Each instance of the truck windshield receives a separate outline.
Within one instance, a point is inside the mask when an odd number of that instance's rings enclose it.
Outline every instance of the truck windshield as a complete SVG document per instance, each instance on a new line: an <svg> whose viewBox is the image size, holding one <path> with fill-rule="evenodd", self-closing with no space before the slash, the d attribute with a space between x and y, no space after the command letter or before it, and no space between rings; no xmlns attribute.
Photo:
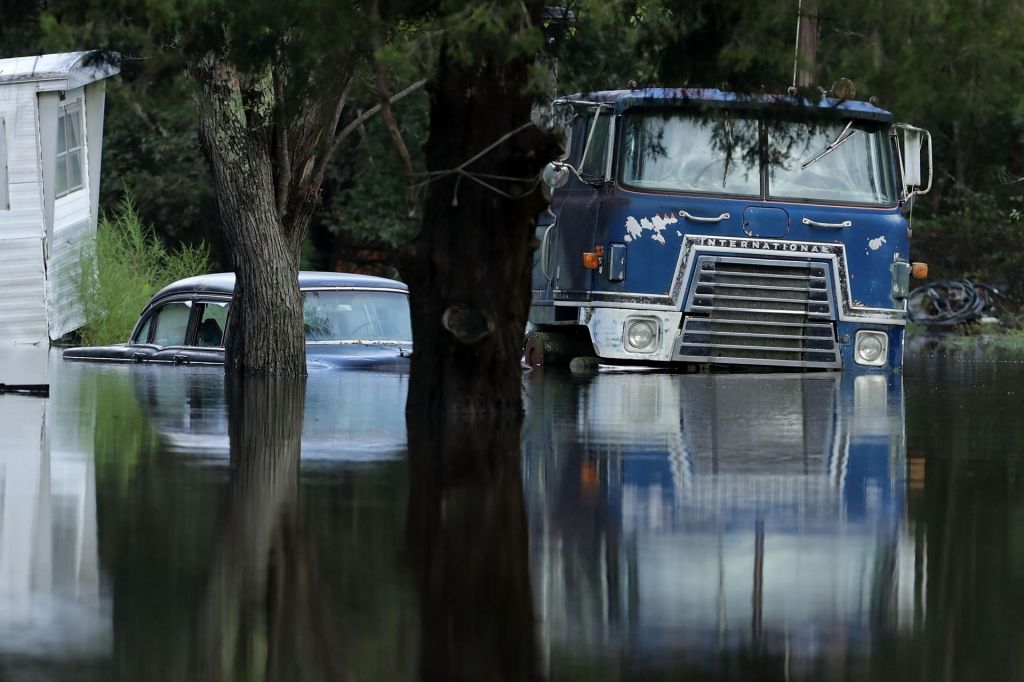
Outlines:
<svg viewBox="0 0 1024 682"><path fill-rule="evenodd" d="M644 112L625 114L621 173L622 185L639 189L749 196L764 196L781 199L879 205L892 205L896 200L889 141L886 130L880 126L874 129L850 121L824 122L769 121L764 124L767 150L763 155L758 120L727 115L708 116L695 113ZM761 177L762 157L768 160L768 188L762 188ZM841 142L825 155L820 153L838 138Z"/></svg>
<svg viewBox="0 0 1024 682"><path fill-rule="evenodd" d="M854 124L847 133L847 137L829 153L814 160L825 148L842 134L848 122L822 123L787 122L768 126L768 140L774 161L769 168L769 196L779 198L874 204L892 204L895 200L887 133L883 129L869 130Z"/></svg>
<svg viewBox="0 0 1024 682"><path fill-rule="evenodd" d="M760 182L757 121L753 119L729 117L710 118L680 113L638 114L629 114L625 117L623 183L628 186L644 189L743 195L761 195Z"/></svg>

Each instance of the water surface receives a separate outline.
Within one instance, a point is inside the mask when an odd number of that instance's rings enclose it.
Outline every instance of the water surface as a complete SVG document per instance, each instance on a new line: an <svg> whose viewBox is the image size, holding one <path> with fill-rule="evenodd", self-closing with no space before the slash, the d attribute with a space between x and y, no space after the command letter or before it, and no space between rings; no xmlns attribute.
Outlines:
<svg viewBox="0 0 1024 682"><path fill-rule="evenodd" d="M1024 365L995 354L986 358L908 357L904 376L604 373L587 380L549 374L526 380L527 412L522 432L452 433L426 424L405 435L405 375L341 372L312 374L303 390L281 385L227 386L219 370L63 363L57 355L25 351L5 373L25 382L42 377L53 385L50 399L0 395L0 680L367 679L744 680L1005 680L1024 678L1024 523L1021 400Z"/></svg>

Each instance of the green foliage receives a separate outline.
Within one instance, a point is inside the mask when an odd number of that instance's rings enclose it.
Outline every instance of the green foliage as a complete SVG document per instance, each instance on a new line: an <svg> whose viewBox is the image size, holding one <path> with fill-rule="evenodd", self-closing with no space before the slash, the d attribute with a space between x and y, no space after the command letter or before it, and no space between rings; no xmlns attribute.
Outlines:
<svg viewBox="0 0 1024 682"><path fill-rule="evenodd" d="M796 3L784 0L648 0L641 2L621 0L577 0L566 4L577 18L556 50L560 63L559 88L562 93L628 87L631 82L640 86L659 85L678 87L715 87L725 83L738 90L755 90L765 87L777 91L789 85L796 11Z"/></svg>
<svg viewBox="0 0 1024 682"><path fill-rule="evenodd" d="M1024 7L1016 0L972 0L952 3L947 0L908 0L892 3L849 3L830 0L821 11L827 18L823 23L820 59L822 82L827 83L842 75L857 82L859 97L874 95L899 118L930 129L935 139L937 170L937 193L925 200L933 206L940 204L945 187L958 184L982 191L997 181L998 170L1008 168L1011 174L1020 175L1023 169L1017 148L1024 130L1012 114L1024 108L1024 96L1018 86L1024 72Z"/></svg>
<svg viewBox="0 0 1024 682"><path fill-rule="evenodd" d="M159 289L176 280L209 271L209 251L205 245L180 247L170 251L159 241L152 228L141 221L130 197L126 195L113 218L105 216L100 222L95 240L83 247L80 258L80 268L73 281L83 308L86 324L81 331L83 344L108 344L127 340L142 309Z"/></svg>
<svg viewBox="0 0 1024 682"><path fill-rule="evenodd" d="M1024 196L1016 195L1001 201L990 193L976 191L957 185L949 190L939 210L926 217L915 217L913 222L912 259L929 263L930 276L936 279L949 279L963 277L993 284L1018 296L1024 293L1019 274L1024 270L1024 251L1020 248L1024 240L1024 222L1019 218L1024 207Z"/></svg>
<svg viewBox="0 0 1024 682"><path fill-rule="evenodd" d="M364 125L357 150L331 165L325 185L325 203L319 219L321 226L346 243L378 246L390 250L398 249L412 237L418 228L420 215L410 213L402 200L405 182L404 171L381 119L374 119ZM401 114L402 134L413 160L415 170L420 173L424 169L422 149L428 133L428 104L426 94L421 92L402 102Z"/></svg>

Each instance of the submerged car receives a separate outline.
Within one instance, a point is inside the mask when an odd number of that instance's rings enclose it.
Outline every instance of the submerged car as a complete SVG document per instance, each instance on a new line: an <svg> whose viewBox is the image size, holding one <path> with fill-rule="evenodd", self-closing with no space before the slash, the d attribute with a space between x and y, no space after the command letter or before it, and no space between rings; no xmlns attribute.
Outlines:
<svg viewBox="0 0 1024 682"><path fill-rule="evenodd" d="M412 351L412 335L406 284L390 279L362 275L316 272L300 272L298 281L303 298L303 312L308 367L312 369L333 367L395 369L406 367ZM109 346L68 348L62 356L69 360L210 365L224 364L225 358L223 338L235 285L233 272L197 276L175 282L160 290L143 310L128 342Z"/></svg>

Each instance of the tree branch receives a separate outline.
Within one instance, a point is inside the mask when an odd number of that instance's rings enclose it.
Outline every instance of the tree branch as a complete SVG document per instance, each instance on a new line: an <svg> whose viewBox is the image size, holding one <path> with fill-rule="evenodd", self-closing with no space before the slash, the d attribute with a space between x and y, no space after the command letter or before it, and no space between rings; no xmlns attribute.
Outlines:
<svg viewBox="0 0 1024 682"><path fill-rule="evenodd" d="M331 155L348 136L367 121L381 111L382 105L378 104L368 109L347 125L337 134L331 149ZM415 82L403 90L397 93L388 99L388 104L394 104L423 87L426 83L428 79L422 79Z"/></svg>
<svg viewBox="0 0 1024 682"><path fill-rule="evenodd" d="M322 178L328 163L342 143L350 134L375 115L380 112L382 105L377 104L364 112L344 127L335 137L328 150L318 161L313 178ZM426 79L421 79L388 99L388 104L394 104L426 85Z"/></svg>
<svg viewBox="0 0 1024 682"><path fill-rule="evenodd" d="M380 113L404 168L406 179L406 202L409 215L414 214L416 206L414 187L414 172L411 157L395 118L389 100L391 96L384 64L380 57L383 47L383 39L381 35L379 4L379 0L370 0L369 15L374 24L371 35L371 39L373 50L373 56L378 94L380 99Z"/></svg>

